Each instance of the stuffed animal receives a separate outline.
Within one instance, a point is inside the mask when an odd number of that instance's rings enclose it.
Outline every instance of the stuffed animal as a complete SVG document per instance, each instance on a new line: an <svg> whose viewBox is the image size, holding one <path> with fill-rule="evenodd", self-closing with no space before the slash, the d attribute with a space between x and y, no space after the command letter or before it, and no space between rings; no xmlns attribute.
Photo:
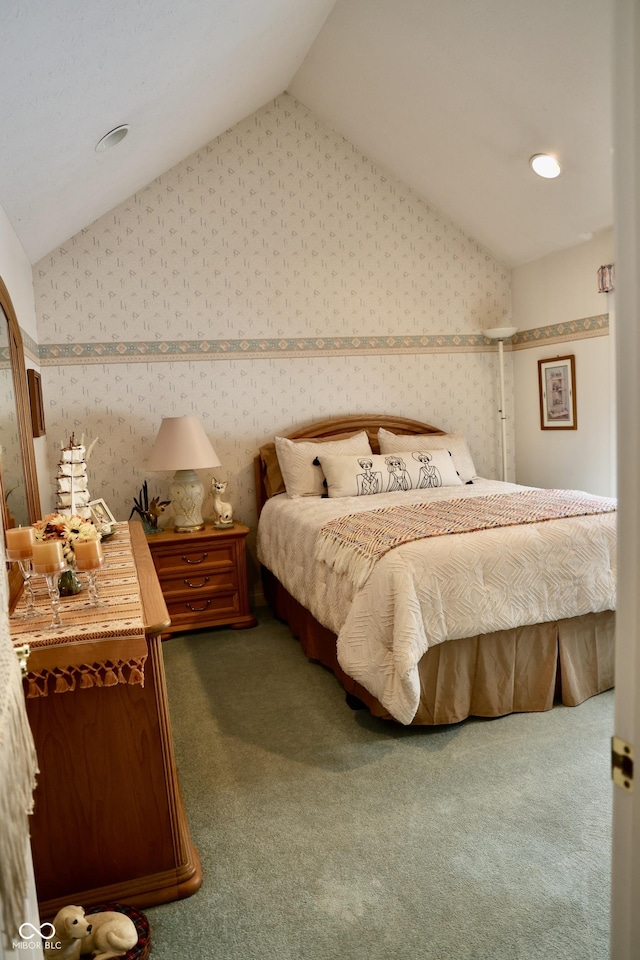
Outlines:
<svg viewBox="0 0 640 960"><path fill-rule="evenodd" d="M220 498L227 488L228 481L219 481L213 478L211 482L211 487L213 499L214 523L214 527L227 527L233 525L233 509L230 503L224 501Z"/></svg>

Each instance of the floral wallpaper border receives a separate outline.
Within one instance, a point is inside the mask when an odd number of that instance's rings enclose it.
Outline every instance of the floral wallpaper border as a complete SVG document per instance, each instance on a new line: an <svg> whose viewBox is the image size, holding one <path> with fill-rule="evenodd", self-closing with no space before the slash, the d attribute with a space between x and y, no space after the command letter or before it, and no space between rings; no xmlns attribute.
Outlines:
<svg viewBox="0 0 640 960"><path fill-rule="evenodd" d="M187 360L222 360L241 357L247 359L348 355L368 355L471 352L491 350L496 346L481 334L454 335L332 337L198 340L135 341L53 344L36 345L31 341L28 346L42 366L48 366L111 362L118 363ZM544 343L567 341L608 334L608 313L565 323L540 327L516 333L511 343L514 349L523 349Z"/></svg>
<svg viewBox="0 0 640 960"><path fill-rule="evenodd" d="M525 349L534 347L544 343L556 343L609 335L609 313L557 324L543 326L519 332L515 334L512 341L514 349Z"/></svg>
<svg viewBox="0 0 640 960"><path fill-rule="evenodd" d="M21 331L23 343L23 348L26 356L31 360L36 363L39 361L40 349L35 340L21 328Z"/></svg>
<svg viewBox="0 0 640 960"><path fill-rule="evenodd" d="M27 358L36 363L39 363L40 349L38 345L24 329L20 326L20 332L22 337L24 354ZM10 367L10 356L9 345L0 348L0 369L5 369Z"/></svg>

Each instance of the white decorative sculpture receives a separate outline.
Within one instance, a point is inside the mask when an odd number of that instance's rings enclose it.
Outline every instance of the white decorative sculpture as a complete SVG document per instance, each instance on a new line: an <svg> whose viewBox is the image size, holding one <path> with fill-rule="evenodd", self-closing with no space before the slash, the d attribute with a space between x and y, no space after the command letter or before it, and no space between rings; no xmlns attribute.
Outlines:
<svg viewBox="0 0 640 960"><path fill-rule="evenodd" d="M213 500L214 524L214 528L225 528L233 526L233 509L230 503L223 501L221 498L227 487L229 481L220 481L213 478L211 482L211 487Z"/></svg>
<svg viewBox="0 0 640 960"><path fill-rule="evenodd" d="M92 516L89 505L90 497L88 489L87 463L94 447L97 442L97 438L93 441L88 450L85 450L83 434L79 443L75 440L75 434L72 434L65 448L61 442L60 457L56 479L57 490L56 499L56 510L59 514L77 516L88 519Z"/></svg>
<svg viewBox="0 0 640 960"><path fill-rule="evenodd" d="M82 956L92 954L95 960L109 960L116 957L122 957L138 943L138 932L132 920L124 914L116 911L109 911L86 915L82 907L70 905L62 908L54 918L55 936L45 941L45 954L66 960L77 960Z"/></svg>
<svg viewBox="0 0 640 960"><path fill-rule="evenodd" d="M106 911L87 915L85 919L88 925L87 934L81 942L81 955L91 954L95 960L108 960L115 957L122 957L138 943L138 934L134 923L128 916L117 911Z"/></svg>
<svg viewBox="0 0 640 960"><path fill-rule="evenodd" d="M46 956L54 956L66 960L76 960L80 957L81 941L86 934L86 923L84 919L84 911L81 907L69 905L62 908L55 917L53 923L55 934L44 941L44 952Z"/></svg>

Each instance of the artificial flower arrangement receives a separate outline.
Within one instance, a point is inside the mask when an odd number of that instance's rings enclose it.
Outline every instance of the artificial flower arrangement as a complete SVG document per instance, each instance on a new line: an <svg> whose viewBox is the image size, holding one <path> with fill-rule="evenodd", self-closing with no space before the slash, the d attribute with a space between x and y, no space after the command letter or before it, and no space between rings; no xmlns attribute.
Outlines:
<svg viewBox="0 0 640 960"><path fill-rule="evenodd" d="M56 539L61 541L65 561L70 568L75 567L75 556L73 548L74 542L78 540L93 540L102 538L102 534L91 520L76 515L72 516L52 513L33 523L36 540L49 540Z"/></svg>

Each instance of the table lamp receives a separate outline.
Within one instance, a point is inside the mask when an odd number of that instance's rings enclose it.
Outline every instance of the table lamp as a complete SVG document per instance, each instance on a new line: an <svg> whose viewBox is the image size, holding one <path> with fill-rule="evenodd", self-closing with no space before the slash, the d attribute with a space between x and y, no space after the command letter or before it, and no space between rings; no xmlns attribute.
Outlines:
<svg viewBox="0 0 640 960"><path fill-rule="evenodd" d="M148 469L152 471L176 471L169 485L169 493L174 511L175 531L188 533L203 529L202 506L204 498L204 487L195 471L199 469L208 469L220 466L220 461L207 436L199 419L193 416L163 418L148 462Z"/></svg>

